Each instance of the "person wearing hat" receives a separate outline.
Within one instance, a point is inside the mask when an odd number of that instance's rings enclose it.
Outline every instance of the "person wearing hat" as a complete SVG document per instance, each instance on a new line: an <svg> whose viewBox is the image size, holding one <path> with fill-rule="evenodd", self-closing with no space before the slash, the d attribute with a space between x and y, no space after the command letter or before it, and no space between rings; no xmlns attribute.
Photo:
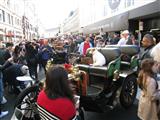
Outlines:
<svg viewBox="0 0 160 120"><path fill-rule="evenodd" d="M126 45L127 42L129 37L129 31L128 30L124 30L121 34L121 39L119 41L117 45Z"/></svg>
<svg viewBox="0 0 160 120"><path fill-rule="evenodd" d="M105 45L105 41L101 38L96 41L98 41L96 45L96 47L104 47Z"/></svg>

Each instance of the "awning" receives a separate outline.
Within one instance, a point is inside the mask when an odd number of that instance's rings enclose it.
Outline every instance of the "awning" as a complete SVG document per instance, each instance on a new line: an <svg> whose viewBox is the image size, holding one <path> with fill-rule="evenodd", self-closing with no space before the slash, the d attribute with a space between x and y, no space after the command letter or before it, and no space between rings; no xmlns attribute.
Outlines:
<svg viewBox="0 0 160 120"><path fill-rule="evenodd" d="M92 33L98 33L101 27L102 29L103 27L103 31L105 32L118 31L128 29L128 12L127 12L125 13L124 13L108 18L105 19L94 23L83 27L83 33L87 33L85 34Z"/></svg>
<svg viewBox="0 0 160 120"><path fill-rule="evenodd" d="M10 33L5 35L7 37L14 37L14 34Z"/></svg>

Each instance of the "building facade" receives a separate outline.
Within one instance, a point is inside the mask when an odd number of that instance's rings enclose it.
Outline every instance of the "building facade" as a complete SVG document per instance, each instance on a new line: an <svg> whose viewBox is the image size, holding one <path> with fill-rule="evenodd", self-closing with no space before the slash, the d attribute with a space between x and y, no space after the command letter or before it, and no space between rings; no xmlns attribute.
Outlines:
<svg viewBox="0 0 160 120"><path fill-rule="evenodd" d="M1 0L0 3L0 39L6 42L11 41L16 42L14 41L21 40L23 38L22 29L22 17L16 13L15 12L13 8L14 5L9 1L7 0ZM18 9L18 6L17 7Z"/></svg>
<svg viewBox="0 0 160 120"><path fill-rule="evenodd" d="M26 9L25 11L25 7L28 8L28 6L25 6L24 1L22 0L0 0L0 40L3 40L5 42L10 42L8 41L17 42L25 39L30 40L37 38L38 34L38 26L34 23L37 23L34 21L33 23L33 19L32 19L26 15L30 15L35 16L35 14L33 12L25 15L24 12L28 10ZM31 10L30 7L29 9Z"/></svg>
<svg viewBox="0 0 160 120"><path fill-rule="evenodd" d="M47 38L53 38L59 35L60 33L60 27L57 27L53 28L44 30L47 31L44 33L46 33L44 37Z"/></svg>
<svg viewBox="0 0 160 120"><path fill-rule="evenodd" d="M72 34L79 33L80 27L80 22L79 13L79 9L75 9L77 10L71 12L68 18L62 23L61 27L61 31L59 31L63 34Z"/></svg>
<svg viewBox="0 0 160 120"><path fill-rule="evenodd" d="M83 32L86 33L94 33L98 32L102 27L105 32L118 31L126 29L128 29L131 31L140 30L144 31L148 31L152 29L158 29L160 28L159 23L160 19L160 0L97 0L90 0L84 1L86 0L81 0L79 10L80 8L80 27L83 28Z"/></svg>

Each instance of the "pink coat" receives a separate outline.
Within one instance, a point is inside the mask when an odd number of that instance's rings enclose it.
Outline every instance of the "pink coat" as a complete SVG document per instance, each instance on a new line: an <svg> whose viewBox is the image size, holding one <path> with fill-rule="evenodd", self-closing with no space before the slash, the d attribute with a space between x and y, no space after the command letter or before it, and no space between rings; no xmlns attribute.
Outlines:
<svg viewBox="0 0 160 120"><path fill-rule="evenodd" d="M158 116L157 114L159 110L158 109L157 102L156 100L160 99L160 93L157 89L157 87L156 89L157 85L156 81L152 78L148 77L147 80L147 90L143 91L145 90L141 91L140 99L139 100L138 113L138 117L143 120L158 120Z"/></svg>

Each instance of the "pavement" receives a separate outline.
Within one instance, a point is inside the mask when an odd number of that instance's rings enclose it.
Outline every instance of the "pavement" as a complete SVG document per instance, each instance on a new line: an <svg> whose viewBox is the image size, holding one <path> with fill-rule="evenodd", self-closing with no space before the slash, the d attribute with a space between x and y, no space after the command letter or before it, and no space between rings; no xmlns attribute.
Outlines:
<svg viewBox="0 0 160 120"><path fill-rule="evenodd" d="M5 91L5 95L4 93L6 100L7 98L7 103L2 106L2 109L3 111L8 110L9 112L9 114L1 119L0 120L11 120L11 118L14 112L14 107L16 99L18 95L17 95L13 93L12 94L8 92L8 88L6 86ZM40 72L39 70L38 76L39 80L40 80L44 79L44 75L45 77L44 72L42 69Z"/></svg>
<svg viewBox="0 0 160 120"><path fill-rule="evenodd" d="M89 112L85 111L85 120L107 120L105 119L110 120L139 120L138 116L137 118L138 101L140 94L140 89L138 89L138 92L136 97L137 99L135 101L133 106L129 109L125 109L120 106L120 105L115 108L112 110L105 113L99 113ZM5 96L8 101L5 105L2 106L3 110L8 110L9 112L9 114L5 117L0 120L11 120L11 118L13 114L14 110L14 106L16 99L17 95L8 93L7 88L5 91ZM43 71L39 73L39 78L42 79L44 78L44 73ZM158 82L160 86L160 81L158 81Z"/></svg>

